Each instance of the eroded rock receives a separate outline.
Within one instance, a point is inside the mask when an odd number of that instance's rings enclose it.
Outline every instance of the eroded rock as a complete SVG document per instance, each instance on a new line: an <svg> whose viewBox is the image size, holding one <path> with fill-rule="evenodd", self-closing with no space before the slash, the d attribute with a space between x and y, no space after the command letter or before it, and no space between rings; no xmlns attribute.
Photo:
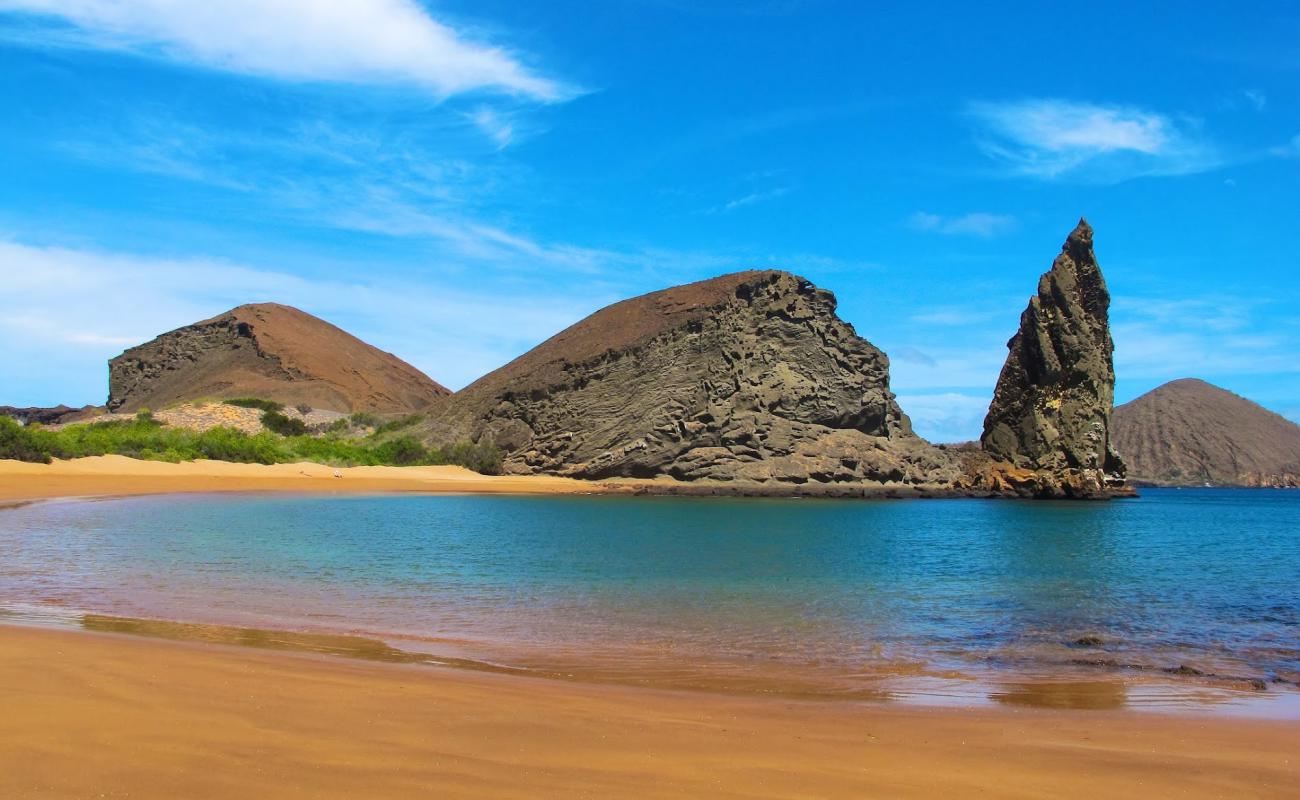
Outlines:
<svg viewBox="0 0 1300 800"><path fill-rule="evenodd" d="M732 274L639 297L603 309L453 396L426 435L436 440L491 440L506 451L505 470L519 473L542 472L588 478L668 476L685 480L738 481L795 485L855 482L943 483L956 477L955 467L947 456L916 436L889 388L888 358L836 315L834 295L797 276L776 270Z"/></svg>
<svg viewBox="0 0 1300 800"><path fill-rule="evenodd" d="M1038 290L1021 316L1020 328L1008 343L1009 355L1003 367L985 423L981 445L996 463L986 466L988 480L1034 496L1080 496L1117 491L1123 486L1125 467L1110 443L1114 388L1113 346L1108 319L1110 297L1094 254L1091 227L1082 219L1047 272L1040 278Z"/></svg>

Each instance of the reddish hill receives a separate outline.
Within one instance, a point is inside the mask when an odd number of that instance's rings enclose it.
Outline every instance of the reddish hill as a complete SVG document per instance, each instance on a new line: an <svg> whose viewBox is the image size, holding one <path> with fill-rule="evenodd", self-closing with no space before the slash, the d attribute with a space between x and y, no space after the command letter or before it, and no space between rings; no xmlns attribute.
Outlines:
<svg viewBox="0 0 1300 800"><path fill-rule="evenodd" d="M273 303L243 305L210 319L166 333L149 342L130 349L110 361L109 410L129 412L143 407L162 408L175 403L206 398L219 399L250 396L338 411L401 412L423 410L450 392L409 364L366 343L331 324L295 308Z"/></svg>
<svg viewBox="0 0 1300 800"><path fill-rule="evenodd" d="M1115 409L1113 420L1113 439L1134 480L1183 485L1219 484L1226 485L1294 485L1300 477L1300 426L1238 395L1197 379L1175 380Z"/></svg>

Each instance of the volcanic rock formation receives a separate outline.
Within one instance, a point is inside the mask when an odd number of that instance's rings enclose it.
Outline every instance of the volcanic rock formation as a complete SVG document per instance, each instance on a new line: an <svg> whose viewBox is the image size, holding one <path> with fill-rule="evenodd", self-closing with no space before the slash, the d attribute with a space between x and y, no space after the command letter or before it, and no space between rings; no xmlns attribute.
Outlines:
<svg viewBox="0 0 1300 800"><path fill-rule="evenodd" d="M402 412L425 409L450 392L409 364L358 339L327 322L292 307L272 303L244 305L212 318L166 333L111 360L108 409L123 413L146 407L157 409L189 400L253 397L338 411Z"/></svg>
<svg viewBox="0 0 1300 800"><path fill-rule="evenodd" d="M1108 320L1110 297L1093 251L1091 227L1082 219L1047 272L1040 279L1037 292L1021 316L1020 328L1008 344L1009 354L1000 375L981 439L984 451L994 459L1011 464L1032 494L1074 496L1106 493L1121 487L1126 469L1112 447L1110 430L1114 388L1113 347Z"/></svg>
<svg viewBox="0 0 1300 800"><path fill-rule="evenodd" d="M1300 426L1240 396L1195 378L1169 382L1115 409L1113 424L1115 446L1127 463L1133 480L1170 485L1197 485L1300 486Z"/></svg>
<svg viewBox="0 0 1300 800"><path fill-rule="evenodd" d="M595 313L454 395L424 434L430 439L492 441L506 452L505 470L518 473L547 472L586 478L672 476L677 478L796 484L867 481L921 483L949 482L956 474L949 456L915 436L889 388L888 358L835 315L835 296L794 275L776 270L735 273L626 300Z"/></svg>

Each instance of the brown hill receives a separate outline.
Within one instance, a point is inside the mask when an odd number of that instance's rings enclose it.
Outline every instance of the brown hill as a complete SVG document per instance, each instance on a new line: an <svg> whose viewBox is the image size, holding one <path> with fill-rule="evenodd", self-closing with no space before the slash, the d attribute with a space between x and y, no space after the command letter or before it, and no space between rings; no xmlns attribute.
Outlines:
<svg viewBox="0 0 1300 800"><path fill-rule="evenodd" d="M1182 485L1220 484L1225 485L1295 485L1300 478L1300 426L1240 396L1195 378L1169 382L1114 410L1114 441L1135 480Z"/></svg>
<svg viewBox="0 0 1300 800"><path fill-rule="evenodd" d="M506 451L505 469L515 472L548 472L591 478L615 476L699 478L797 484L871 481L935 482L952 478L950 458L915 436L889 389L888 358L836 316L834 295L793 274L751 270L663 290L615 304L595 313L454 395L424 434L433 440L490 440Z"/></svg>
<svg viewBox="0 0 1300 800"><path fill-rule="evenodd" d="M362 341L323 320L289 306L267 303L245 305L209 319L166 333L111 360L108 409L125 413L144 407L157 409L185 401L208 398L218 399L250 396L338 411L402 412L425 409L450 392L409 364Z"/></svg>

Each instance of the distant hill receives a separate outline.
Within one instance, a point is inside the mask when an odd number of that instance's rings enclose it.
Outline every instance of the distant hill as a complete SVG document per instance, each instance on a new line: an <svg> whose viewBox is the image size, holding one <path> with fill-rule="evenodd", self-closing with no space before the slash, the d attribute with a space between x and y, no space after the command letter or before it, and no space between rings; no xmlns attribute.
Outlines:
<svg viewBox="0 0 1300 800"><path fill-rule="evenodd" d="M144 407L156 409L191 400L255 397L337 411L403 412L423 410L450 392L409 364L366 343L331 324L295 308L273 303L242 305L224 314L166 333L149 342L130 349L110 361L109 410L126 413Z"/></svg>
<svg viewBox="0 0 1300 800"><path fill-rule="evenodd" d="M1300 479L1300 426L1238 395L1197 379L1181 379L1166 384L1114 409L1113 438L1117 450L1128 465L1132 480L1181 485L1295 485Z"/></svg>

